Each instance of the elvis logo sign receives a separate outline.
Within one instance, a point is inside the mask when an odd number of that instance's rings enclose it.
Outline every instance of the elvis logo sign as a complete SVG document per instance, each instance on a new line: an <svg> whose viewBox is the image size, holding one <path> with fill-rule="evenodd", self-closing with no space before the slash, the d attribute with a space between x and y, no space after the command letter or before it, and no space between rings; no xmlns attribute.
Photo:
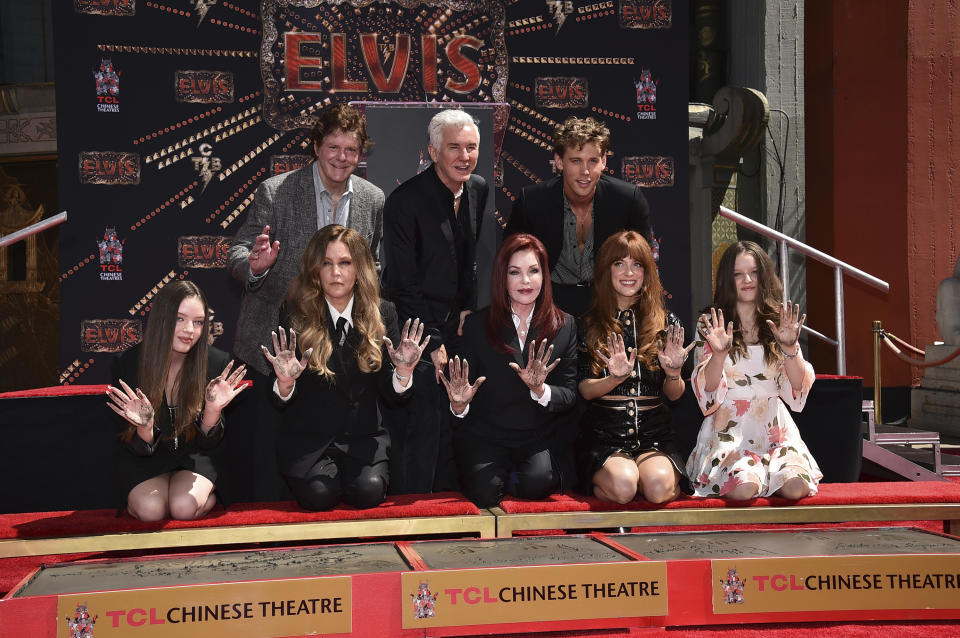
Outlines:
<svg viewBox="0 0 960 638"><path fill-rule="evenodd" d="M79 153L79 179L81 184L114 185L135 185L140 183L140 154L129 152L97 151L85 151Z"/></svg>
<svg viewBox="0 0 960 638"><path fill-rule="evenodd" d="M675 175L674 158L662 156L635 156L622 158L621 170L623 179L643 187L670 187L674 185Z"/></svg>
<svg viewBox="0 0 960 638"><path fill-rule="evenodd" d="M582 108L588 106L588 88L587 79L582 77L537 77L535 81L535 102L537 107L544 108Z"/></svg>
<svg viewBox="0 0 960 638"><path fill-rule="evenodd" d="M81 321L81 350L85 352L121 352L141 341L142 337L142 321L135 319L89 319Z"/></svg>
<svg viewBox="0 0 960 638"><path fill-rule="evenodd" d="M108 16L133 16L136 12L136 0L74 0L74 6L76 13L90 14Z"/></svg>
<svg viewBox="0 0 960 638"><path fill-rule="evenodd" d="M175 97L178 102L193 103L232 103L234 99L234 77L232 73L224 71L192 70L177 70L174 76Z"/></svg>
<svg viewBox="0 0 960 638"><path fill-rule="evenodd" d="M672 25L672 0L620 0L619 11L619 21L621 28L638 29L669 29Z"/></svg>
<svg viewBox="0 0 960 638"><path fill-rule="evenodd" d="M183 268L225 268L229 251L230 238L222 236L180 236L178 240L178 263Z"/></svg>
<svg viewBox="0 0 960 638"><path fill-rule="evenodd" d="M296 170L305 166L313 160L312 156L304 154L281 154L271 156L270 161L270 168L269 172L270 176L278 175L289 171Z"/></svg>
<svg viewBox="0 0 960 638"><path fill-rule="evenodd" d="M264 87L264 120L272 127L284 131L312 126L313 116L307 112L294 113L285 107L289 96L300 98L307 92L315 103L388 99L392 101L504 101L506 90L507 62L504 3L493 0L423 0L419 2L379 3L366 0L262 0L261 9L264 34L261 44L260 64ZM433 14L444 18L428 25L423 17ZM396 8L396 4L417 8L413 10Z"/></svg>

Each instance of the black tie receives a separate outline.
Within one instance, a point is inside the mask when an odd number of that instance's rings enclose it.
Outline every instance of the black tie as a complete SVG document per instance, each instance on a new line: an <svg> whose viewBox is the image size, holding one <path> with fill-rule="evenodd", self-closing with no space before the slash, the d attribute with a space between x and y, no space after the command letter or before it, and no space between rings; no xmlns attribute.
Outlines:
<svg viewBox="0 0 960 638"><path fill-rule="evenodd" d="M342 346L345 340L346 334L346 326L347 322L346 318L342 316L338 318L336 325L335 340L338 346Z"/></svg>

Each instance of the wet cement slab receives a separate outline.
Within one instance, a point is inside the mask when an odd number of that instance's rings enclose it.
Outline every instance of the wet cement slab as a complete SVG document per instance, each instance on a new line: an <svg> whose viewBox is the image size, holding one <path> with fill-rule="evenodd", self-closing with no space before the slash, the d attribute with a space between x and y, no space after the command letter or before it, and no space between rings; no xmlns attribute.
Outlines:
<svg viewBox="0 0 960 638"><path fill-rule="evenodd" d="M411 543L413 548L431 569L443 569L591 563L612 562L629 560L626 556L589 537L579 536L559 536L555 537L532 537L474 541L428 541Z"/></svg>
<svg viewBox="0 0 960 638"><path fill-rule="evenodd" d="M44 567L12 597L18 597L274 579L411 571L411 567L393 543L370 544L246 551L216 552L186 556L86 563L65 563ZM611 536L611 540L651 560L898 554L960 554L960 540L908 528L870 528L866 529L807 531L690 532L621 534ZM409 544L430 569L446 569L625 562L632 559L590 536L551 536L477 540L416 541Z"/></svg>
<svg viewBox="0 0 960 638"><path fill-rule="evenodd" d="M191 556L86 564L59 564L43 568L28 584L15 593L15 597L200 584L271 579L359 574L410 570L409 566L392 543L250 551L220 552Z"/></svg>
<svg viewBox="0 0 960 638"><path fill-rule="evenodd" d="M659 534L626 534L613 537L616 542L653 560L734 558L764 558L786 556L820 556L888 554L928 554L960 553L960 541L923 531L906 528L871 528L840 530L808 531L690 532L679 532Z"/></svg>

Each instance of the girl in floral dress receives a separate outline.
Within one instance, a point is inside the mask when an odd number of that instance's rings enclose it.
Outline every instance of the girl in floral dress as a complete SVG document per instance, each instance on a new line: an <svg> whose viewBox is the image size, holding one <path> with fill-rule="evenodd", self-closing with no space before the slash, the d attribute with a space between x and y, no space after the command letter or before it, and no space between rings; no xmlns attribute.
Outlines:
<svg viewBox="0 0 960 638"><path fill-rule="evenodd" d="M713 308L701 318L700 329L705 341L702 357L691 378L692 387L705 417L697 443L685 466L696 496L720 496L735 500L774 495L796 500L816 493L822 475L785 406L801 412L815 377L812 366L804 360L797 340L806 315L800 317L798 305L780 303L782 288L770 258L759 245L748 241L734 243L724 252L718 267ZM733 319L725 325L725 316Z"/></svg>

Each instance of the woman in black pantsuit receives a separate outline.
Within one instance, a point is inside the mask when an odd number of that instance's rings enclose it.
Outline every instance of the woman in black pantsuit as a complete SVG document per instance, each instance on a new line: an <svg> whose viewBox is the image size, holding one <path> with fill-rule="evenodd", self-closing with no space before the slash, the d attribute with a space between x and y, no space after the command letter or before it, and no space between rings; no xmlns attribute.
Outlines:
<svg viewBox="0 0 960 638"><path fill-rule="evenodd" d="M450 363L449 379L443 378L452 411L459 419L453 440L463 493L480 507L495 506L507 491L522 498L537 499L546 497L561 480L555 468L553 449L558 426L574 405L576 396L576 329L574 319L553 304L545 249L540 241L529 234L517 234L506 239L498 252L494 262L491 305L467 317L458 354ZM468 383L471 369L479 378L472 384Z"/></svg>
<svg viewBox="0 0 960 638"><path fill-rule="evenodd" d="M378 400L394 405L408 397L413 385L411 375L429 338L420 344L424 327L416 320L407 322L400 337L394 305L381 301L374 260L362 236L354 230L332 224L316 231L303 254L300 270L288 290L285 311L290 329L289 343L283 327L273 334L273 354L264 345L263 352L275 370L274 395L284 414L277 446L279 468L300 506L312 510L328 510L342 501L359 508L373 507L384 501L389 481L388 464L389 435L381 423ZM296 356L297 340L305 350L299 361Z"/></svg>
<svg viewBox="0 0 960 638"><path fill-rule="evenodd" d="M121 450L115 461L120 491L132 516L142 521L156 521L168 517L187 520L204 517L216 503L214 489L218 474L215 450L224 434L222 411L245 386L237 387L246 371L242 365L231 373L233 363L225 353L208 345L208 307L202 292L192 281L174 281L163 287L153 300L142 342L123 353L114 363L114 382L108 389L109 407L122 418Z"/></svg>

